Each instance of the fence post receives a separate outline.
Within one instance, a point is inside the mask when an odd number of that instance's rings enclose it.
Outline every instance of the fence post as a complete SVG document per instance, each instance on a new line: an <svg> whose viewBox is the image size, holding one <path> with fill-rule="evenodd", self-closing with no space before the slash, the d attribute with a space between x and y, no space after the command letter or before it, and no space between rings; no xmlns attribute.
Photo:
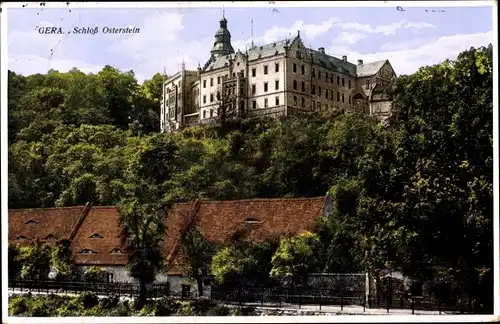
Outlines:
<svg viewBox="0 0 500 324"><path fill-rule="evenodd" d="M301 308L301 296L302 290L300 289L298 293L299 293L298 298L298 304L300 310Z"/></svg>
<svg viewBox="0 0 500 324"><path fill-rule="evenodd" d="M390 309L391 299L392 301L392 296L388 296L386 304L387 313L389 313Z"/></svg>
<svg viewBox="0 0 500 324"><path fill-rule="evenodd" d="M438 305L439 311L439 315L441 315L442 307L441 301L439 298Z"/></svg>
<svg viewBox="0 0 500 324"><path fill-rule="evenodd" d="M363 312L367 311L366 310L366 294L363 294Z"/></svg>
<svg viewBox="0 0 500 324"><path fill-rule="evenodd" d="M344 302L343 297L343 289L341 292L341 311L343 311L343 300Z"/></svg>
<svg viewBox="0 0 500 324"><path fill-rule="evenodd" d="M412 296L411 303L412 316L414 313L414 309L415 311L414 306L414 299Z"/></svg>
<svg viewBox="0 0 500 324"><path fill-rule="evenodd" d="M262 291L261 296L261 307L263 307L264 299L264 291Z"/></svg>

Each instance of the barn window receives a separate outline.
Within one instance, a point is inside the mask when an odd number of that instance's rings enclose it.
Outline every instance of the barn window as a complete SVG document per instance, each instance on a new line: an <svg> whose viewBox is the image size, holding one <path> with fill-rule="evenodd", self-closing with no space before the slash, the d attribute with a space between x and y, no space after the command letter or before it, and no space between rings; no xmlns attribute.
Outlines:
<svg viewBox="0 0 500 324"><path fill-rule="evenodd" d="M28 238L22 235L19 235L15 238L18 240L28 240Z"/></svg>
<svg viewBox="0 0 500 324"><path fill-rule="evenodd" d="M80 254L94 254L97 253L92 250L88 249L84 249L80 251Z"/></svg>
<svg viewBox="0 0 500 324"><path fill-rule="evenodd" d="M95 238L102 239L103 237L103 236L97 233L95 233L91 235L90 238Z"/></svg>
<svg viewBox="0 0 500 324"><path fill-rule="evenodd" d="M39 222L35 220L31 220L33 219L26 221L25 224L39 224Z"/></svg>
<svg viewBox="0 0 500 324"><path fill-rule="evenodd" d="M108 253L115 254L121 254L123 253L119 248L115 248L113 249Z"/></svg>

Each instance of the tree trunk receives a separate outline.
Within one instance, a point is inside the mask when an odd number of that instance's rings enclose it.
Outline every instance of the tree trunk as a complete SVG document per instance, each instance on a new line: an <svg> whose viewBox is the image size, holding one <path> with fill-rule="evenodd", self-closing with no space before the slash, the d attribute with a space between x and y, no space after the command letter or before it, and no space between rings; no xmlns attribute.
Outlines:
<svg viewBox="0 0 500 324"><path fill-rule="evenodd" d="M203 289L203 279L199 275L196 279L198 287L198 297L202 297L204 292Z"/></svg>

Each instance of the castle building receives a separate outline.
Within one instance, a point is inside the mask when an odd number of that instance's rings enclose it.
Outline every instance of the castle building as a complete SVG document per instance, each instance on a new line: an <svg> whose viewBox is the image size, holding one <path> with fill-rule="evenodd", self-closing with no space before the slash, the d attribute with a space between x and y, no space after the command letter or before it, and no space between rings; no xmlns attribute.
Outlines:
<svg viewBox="0 0 500 324"><path fill-rule="evenodd" d="M291 116L299 112L319 110L337 110L350 111L356 109L382 120L389 116L392 102L387 92L388 87L396 75L389 61L385 60L367 63L360 60L355 64L349 62L346 55L340 59L326 54L322 47L315 50L305 47L298 31L297 37L260 46L253 45L244 52L234 50L231 44L231 35L227 27L227 21L224 16L220 21L220 27L215 34L215 39L209 60L196 70L187 70L184 64L179 72L167 78L164 83L160 120L160 132L169 132L193 125L210 123L233 117L248 118L266 116Z"/></svg>

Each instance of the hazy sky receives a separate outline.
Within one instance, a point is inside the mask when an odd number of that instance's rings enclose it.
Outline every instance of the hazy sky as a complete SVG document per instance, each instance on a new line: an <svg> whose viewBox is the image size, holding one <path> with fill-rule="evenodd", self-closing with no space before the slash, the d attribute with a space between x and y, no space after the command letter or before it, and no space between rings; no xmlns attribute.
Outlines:
<svg viewBox="0 0 500 324"><path fill-rule="evenodd" d="M56 8L29 6L21 9L8 8L8 41L9 69L25 75L45 72L50 68L65 72L74 66L85 72L96 72L107 64L125 70L134 70L139 82L166 68L168 74L173 74L184 60L188 68L195 68L208 60L223 8L191 8L187 9L169 8L152 9ZM259 45L296 35L298 29L306 46L314 48L324 47L327 53L339 57L346 55L353 64L360 58L366 62L388 58L398 74L414 73L420 66L437 63L447 58L454 59L458 53L471 47L483 46L493 41L492 7L404 7L402 11L395 8L365 7L369 2L356 3L350 8L325 7L321 8L246 8L243 1L240 8L225 8L225 14L232 37L233 48L244 51L251 39L251 18L254 22L254 42ZM95 35L41 35L38 31L39 26L54 26L70 32L75 27L122 27L133 26L141 28L139 34L120 35L99 33Z"/></svg>

